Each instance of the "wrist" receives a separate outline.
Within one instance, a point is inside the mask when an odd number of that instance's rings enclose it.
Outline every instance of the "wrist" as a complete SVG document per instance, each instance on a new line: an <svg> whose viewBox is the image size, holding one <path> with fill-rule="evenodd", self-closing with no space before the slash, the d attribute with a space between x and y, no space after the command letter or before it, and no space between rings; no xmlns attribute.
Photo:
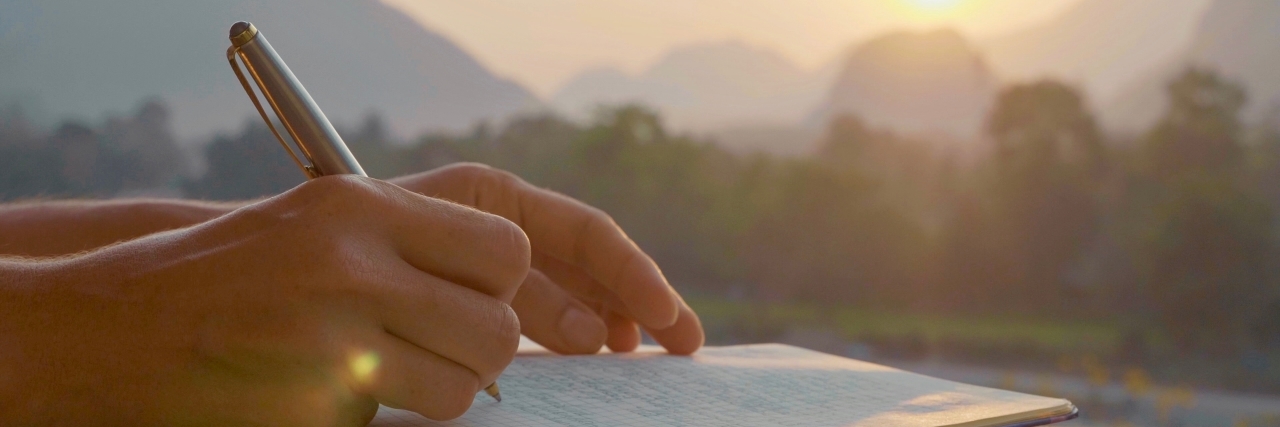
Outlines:
<svg viewBox="0 0 1280 427"><path fill-rule="evenodd" d="M147 234L195 225L226 214L246 204L246 202L213 202L165 199L145 199L139 200L122 202L119 207L121 215L138 216L153 219L152 230Z"/></svg>
<svg viewBox="0 0 1280 427"><path fill-rule="evenodd" d="M35 257L57 256L91 250L125 240L130 240L150 234L189 226L213 219L239 207L242 203L230 202L225 203L164 199L131 199L102 201L58 201L10 205L0 208L0 254Z"/></svg>

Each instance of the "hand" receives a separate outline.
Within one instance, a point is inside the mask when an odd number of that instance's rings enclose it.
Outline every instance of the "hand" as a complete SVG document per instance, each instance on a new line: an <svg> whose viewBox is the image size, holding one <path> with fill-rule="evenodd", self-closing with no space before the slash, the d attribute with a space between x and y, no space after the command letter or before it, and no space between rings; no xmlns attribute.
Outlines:
<svg viewBox="0 0 1280 427"><path fill-rule="evenodd" d="M0 262L0 419L23 425L365 425L380 402L442 420L457 417L468 409L477 391L494 381L514 355L521 326L509 304L527 273L531 249L524 233L508 220L459 205L419 195L381 181L348 176L319 178L285 193L192 227L152 235L69 258Z"/></svg>
<svg viewBox="0 0 1280 427"><path fill-rule="evenodd" d="M521 227L531 241L533 268L511 304L521 320L522 332L533 340L559 353L595 353L606 343L613 351L631 351L641 342L637 323L671 353L690 354L703 345L704 335L698 318L669 285L656 264L628 238L607 214L568 197L530 185L509 173L477 164L459 164L392 180L395 184L427 196L450 200L507 218Z"/></svg>

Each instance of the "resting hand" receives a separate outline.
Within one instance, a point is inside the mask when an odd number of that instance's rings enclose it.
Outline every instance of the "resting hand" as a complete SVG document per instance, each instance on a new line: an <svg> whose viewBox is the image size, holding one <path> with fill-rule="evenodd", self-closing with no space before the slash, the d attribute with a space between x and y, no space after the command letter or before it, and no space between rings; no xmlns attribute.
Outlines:
<svg viewBox="0 0 1280 427"><path fill-rule="evenodd" d="M637 323L671 353L690 354L702 346L704 334L697 316L670 286L656 264L628 238L606 213L565 196L530 185L510 173L476 164L459 164L391 180L395 184L424 195L458 202L511 220L524 230L531 242L533 267L512 302L526 336L554 351L565 353L595 353L605 343L614 351L631 351L641 342Z"/></svg>

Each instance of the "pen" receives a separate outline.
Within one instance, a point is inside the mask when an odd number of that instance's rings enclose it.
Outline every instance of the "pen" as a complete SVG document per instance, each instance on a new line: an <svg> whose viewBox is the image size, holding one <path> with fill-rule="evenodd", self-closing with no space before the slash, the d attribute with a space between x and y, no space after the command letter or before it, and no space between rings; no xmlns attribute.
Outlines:
<svg viewBox="0 0 1280 427"><path fill-rule="evenodd" d="M310 180L327 175L348 174L367 176L323 112L265 38L252 23L241 21L234 23L230 30L231 45L227 51L227 59L252 102L272 133ZM263 108L236 60L237 55L296 146L286 143ZM484 388L486 393L498 401L502 400L497 382Z"/></svg>

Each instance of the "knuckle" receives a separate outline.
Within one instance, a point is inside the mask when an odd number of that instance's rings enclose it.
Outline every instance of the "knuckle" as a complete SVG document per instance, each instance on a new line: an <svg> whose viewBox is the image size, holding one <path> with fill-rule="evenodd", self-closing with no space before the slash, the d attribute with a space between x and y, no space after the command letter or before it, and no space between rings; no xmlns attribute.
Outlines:
<svg viewBox="0 0 1280 427"><path fill-rule="evenodd" d="M499 321L495 332L496 338L495 342L498 347L494 353L503 356L500 360L500 370L510 364L514 357L518 349L521 333L521 325L517 315L512 307L508 304L503 303L500 308Z"/></svg>
<svg viewBox="0 0 1280 427"><path fill-rule="evenodd" d="M437 396L438 398L424 415L430 418L441 421L459 418L472 406L479 383L474 378L469 381L462 381L455 387L443 391Z"/></svg>
<svg viewBox="0 0 1280 427"><path fill-rule="evenodd" d="M476 360L472 367L481 379L495 377L499 374L513 361L519 345L520 335L520 323L515 312L508 304L495 301L489 308L482 333L486 335L477 341L482 343L477 354L482 355L482 359Z"/></svg>
<svg viewBox="0 0 1280 427"><path fill-rule="evenodd" d="M590 207L589 214L589 220L595 227L617 227L616 223L612 217L604 211L598 208Z"/></svg>
<svg viewBox="0 0 1280 427"><path fill-rule="evenodd" d="M469 409L474 398L475 392L479 389L477 376L469 369L461 366L452 366L443 368L420 360L421 365L416 367L418 371L426 375L418 381L406 381L400 390L397 403L434 420L447 420L460 417Z"/></svg>
<svg viewBox="0 0 1280 427"><path fill-rule="evenodd" d="M470 239L474 239L477 245L473 247L477 256L483 257L486 266L483 274L488 285L493 293L500 294L512 293L524 280L529 268L532 256L532 249L528 238L523 229L512 222L502 217L466 207L467 220L464 229Z"/></svg>
<svg viewBox="0 0 1280 427"><path fill-rule="evenodd" d="M485 195L485 199L509 201L514 200L518 190L524 185L524 181L514 173L477 163L465 163L452 166L451 173L456 174L456 178L478 194Z"/></svg>
<svg viewBox="0 0 1280 427"><path fill-rule="evenodd" d="M524 280L531 262L531 245L525 232L518 226L512 222L500 217L495 217L495 242L499 242L506 249L498 252L504 256L500 261L502 265L510 267L508 281L510 286L517 286Z"/></svg>
<svg viewBox="0 0 1280 427"><path fill-rule="evenodd" d="M305 191L300 191L299 195L322 206L326 210L352 211L357 207L366 206L384 199L385 194L378 181L363 177L352 175L334 175L317 178L304 183Z"/></svg>
<svg viewBox="0 0 1280 427"><path fill-rule="evenodd" d="M587 212L576 225L573 234L579 237L575 241L575 246L573 249L574 256L578 259L586 259L589 248L586 244L594 236L604 233L611 229L616 229L617 226L612 217L601 209L593 207L587 207Z"/></svg>
<svg viewBox="0 0 1280 427"><path fill-rule="evenodd" d="M370 186L364 178L353 175L331 175L309 180L298 186L302 195L314 197L321 196L339 195L344 196L360 196L369 190Z"/></svg>
<svg viewBox="0 0 1280 427"><path fill-rule="evenodd" d="M483 179L494 171L495 169L485 164L472 162L463 162L454 164L446 167L442 172L465 182L474 182Z"/></svg>
<svg viewBox="0 0 1280 427"><path fill-rule="evenodd" d="M487 168L486 172L477 177L472 183L473 187L478 194L486 195L483 198L499 202L489 204L495 206L509 214L517 214L519 213L510 211L519 205L520 191L527 184L515 174L501 169Z"/></svg>
<svg viewBox="0 0 1280 427"><path fill-rule="evenodd" d="M523 182L519 177L514 174L504 170L486 167L486 171L477 177L478 181L478 187L485 191L500 193L505 193L516 187Z"/></svg>

